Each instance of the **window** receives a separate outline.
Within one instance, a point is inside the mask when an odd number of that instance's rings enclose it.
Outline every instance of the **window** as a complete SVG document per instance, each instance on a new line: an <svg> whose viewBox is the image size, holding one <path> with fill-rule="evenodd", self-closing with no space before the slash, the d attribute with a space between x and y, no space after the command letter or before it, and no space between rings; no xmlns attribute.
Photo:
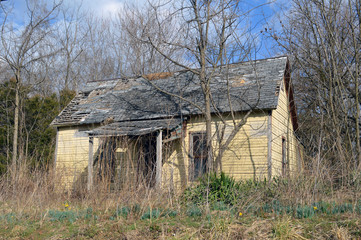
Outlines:
<svg viewBox="0 0 361 240"><path fill-rule="evenodd" d="M282 176L288 176L289 170L289 168L287 159L286 154L287 154L286 149L286 140L283 136L282 141Z"/></svg>
<svg viewBox="0 0 361 240"><path fill-rule="evenodd" d="M192 182L198 178L203 174L207 172L207 149L206 134L203 132L200 132L196 133L190 133L190 165L189 178Z"/></svg>

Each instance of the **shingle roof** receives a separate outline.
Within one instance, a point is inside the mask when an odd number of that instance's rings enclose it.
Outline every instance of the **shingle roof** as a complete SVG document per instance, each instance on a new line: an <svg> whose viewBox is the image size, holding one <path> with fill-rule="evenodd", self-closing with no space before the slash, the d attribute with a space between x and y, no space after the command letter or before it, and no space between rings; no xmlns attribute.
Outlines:
<svg viewBox="0 0 361 240"><path fill-rule="evenodd" d="M198 76L189 71L182 71L159 76L163 79L147 80L143 77L89 82L85 86L59 115L53 120L52 125L57 126L65 126L101 123L111 118L112 122L120 122L133 120L162 119L160 118L178 117L186 115L200 114L202 112L189 102L195 103L203 109L204 104L203 95L200 86ZM251 109L273 109L277 108L279 87L283 79L287 61L286 56L228 65L217 68L211 82L211 92L215 108L211 107L213 112L229 112L231 104L233 111L245 111ZM183 97L183 99L169 95L163 91ZM228 101L228 91L230 96Z"/></svg>
<svg viewBox="0 0 361 240"><path fill-rule="evenodd" d="M165 119L149 120L134 121L116 122L108 124L110 125L101 126L92 130L86 132L93 136L123 136L125 135L136 136L148 134L156 131L165 129L172 130L177 127L182 125L182 119L178 118L169 118Z"/></svg>

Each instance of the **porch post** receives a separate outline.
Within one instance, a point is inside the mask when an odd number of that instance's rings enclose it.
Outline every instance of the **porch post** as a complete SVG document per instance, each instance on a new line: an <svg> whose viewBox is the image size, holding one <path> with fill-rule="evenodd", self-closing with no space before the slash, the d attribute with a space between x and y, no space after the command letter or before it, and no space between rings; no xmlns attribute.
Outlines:
<svg viewBox="0 0 361 240"><path fill-rule="evenodd" d="M156 150L156 186L159 190L161 186L162 176L162 130L160 130L157 137Z"/></svg>
<svg viewBox="0 0 361 240"><path fill-rule="evenodd" d="M93 185L93 137L89 137L89 146L88 163L88 175L87 186L87 190L90 191Z"/></svg>

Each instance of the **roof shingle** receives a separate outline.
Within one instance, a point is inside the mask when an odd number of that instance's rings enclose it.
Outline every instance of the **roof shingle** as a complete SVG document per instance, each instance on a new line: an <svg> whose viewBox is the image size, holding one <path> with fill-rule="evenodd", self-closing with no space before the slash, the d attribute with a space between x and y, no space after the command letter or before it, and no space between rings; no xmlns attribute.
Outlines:
<svg viewBox="0 0 361 240"><path fill-rule="evenodd" d="M63 126L101 123L111 117L116 122L166 118L187 115L199 114L202 112L189 102L195 103L203 109L204 103L203 94L200 87L198 76L188 71L181 71L150 81L141 77L136 78L89 82L76 96L62 112L53 120L52 125L57 126ZM217 68L212 78L211 85L212 98L215 108L211 108L213 112L229 112L231 103L233 111L245 111L251 109L276 109L278 101L278 91L284 75L287 61L287 57L279 57L224 66ZM177 97L164 93L164 91L180 96L188 101L183 100ZM228 101L228 91L230 97Z"/></svg>

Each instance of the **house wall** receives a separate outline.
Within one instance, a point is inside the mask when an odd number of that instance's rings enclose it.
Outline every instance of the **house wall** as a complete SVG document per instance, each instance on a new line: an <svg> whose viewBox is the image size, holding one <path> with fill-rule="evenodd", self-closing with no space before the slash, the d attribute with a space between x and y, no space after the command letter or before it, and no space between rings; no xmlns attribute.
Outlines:
<svg viewBox="0 0 361 240"><path fill-rule="evenodd" d="M66 189L70 189L76 184L81 183L86 185L87 177L87 173L89 146L89 136L83 131L89 130L89 127L82 127L78 126L76 127L62 127L58 128L57 138L56 161L55 168L56 166L56 171L60 179L59 184ZM94 138L93 152L95 153L98 148L98 139Z"/></svg>
<svg viewBox="0 0 361 240"><path fill-rule="evenodd" d="M288 98L284 87L282 85L279 93L278 108L272 111L272 176L282 176L282 138L285 138L286 159L289 163L289 168L290 174L294 173L297 171L299 171L302 164L301 159L302 152L299 148L299 144L297 139L294 133L289 107Z"/></svg>
<svg viewBox="0 0 361 240"><path fill-rule="evenodd" d="M236 180L253 178L256 179L264 179L268 175L267 165L268 143L267 130L268 116L268 112L257 112L249 115L245 124L237 133L233 140L224 153L221 165L221 170L227 174L233 176ZM188 122L185 136L182 140L172 141L170 149L163 166L163 186L166 188L173 185L177 188L184 188L188 182L189 160L188 154L190 145L189 140L189 134L193 132L206 132L205 122L203 117L193 117ZM220 117L214 116L212 119L212 125L214 153L215 159L219 152L219 138L217 135L218 129L225 129L224 134L223 143L229 136L233 128L233 122L230 116L223 117L225 124L221 121ZM245 114L237 114L235 117L237 123L245 118Z"/></svg>
<svg viewBox="0 0 361 240"><path fill-rule="evenodd" d="M272 177L282 175L282 139L285 138L286 159L289 164L289 173L292 175L302 170L302 147L295 136L290 113L288 100L284 86L279 91L279 98L278 107L272 112L269 120L269 113L260 111L252 114L247 118L247 122L238 132L224 154L222 161L221 171L232 176L237 180L244 179L263 179L268 177L270 172ZM189 170L189 133L196 132L206 131L205 121L203 117L193 117L188 121L185 137L181 140L173 141L168 148L168 153L164 155L165 162L163 166L163 185L165 188L173 186L176 188L184 188L189 182L188 178ZM212 119L212 131L214 135L213 139L214 153L215 159L219 151L219 145L217 139L216 130L224 128L224 125L219 117L214 116ZM232 118L229 116L224 118L226 125L224 139L228 137L233 129L232 124ZM271 120L270 145L271 149L270 154L271 166L271 171L268 172L268 121ZM236 121L239 122L244 118L244 114L236 114Z"/></svg>
<svg viewBox="0 0 361 240"><path fill-rule="evenodd" d="M170 190L177 189L183 189L186 187L188 180L188 158L186 154L184 142L182 139L178 139L171 142L166 143L163 147L164 147L163 153L162 180L162 188L166 188Z"/></svg>
<svg viewBox="0 0 361 240"><path fill-rule="evenodd" d="M263 179L268 177L268 127L269 115L268 111L257 111L249 115L244 126L239 130L233 140L224 153L220 169L227 174L233 176L236 180L245 179ZM61 175L61 183L65 188L69 188L80 182L86 183L88 161L89 139L85 131L91 127L81 127L63 127L58 129L56 157L56 165L57 173ZM163 157L162 180L163 188L172 188L183 189L189 182L189 153L190 141L189 134L193 132L206 132L206 126L203 116L189 118L184 137L164 144L163 149ZM287 158L290 163L290 169L291 173L296 171L300 165L297 157L298 145L293 130L292 123L288 109L288 103L285 90L281 88L279 95L278 108L272 111L271 120L272 135L271 146L272 176L282 175L282 138L286 138ZM121 155L127 158L127 163L121 161L118 172L125 176L125 179L136 184L138 163L138 145L136 140L128 146L131 150L126 150L126 145L117 150L118 160L122 159ZM223 143L233 131L233 121L230 115L222 118L213 115L212 120L214 155L215 159L219 152L219 133L224 129ZM236 123L243 121L245 113L235 115ZM99 146L98 138L94 138L94 155Z"/></svg>

